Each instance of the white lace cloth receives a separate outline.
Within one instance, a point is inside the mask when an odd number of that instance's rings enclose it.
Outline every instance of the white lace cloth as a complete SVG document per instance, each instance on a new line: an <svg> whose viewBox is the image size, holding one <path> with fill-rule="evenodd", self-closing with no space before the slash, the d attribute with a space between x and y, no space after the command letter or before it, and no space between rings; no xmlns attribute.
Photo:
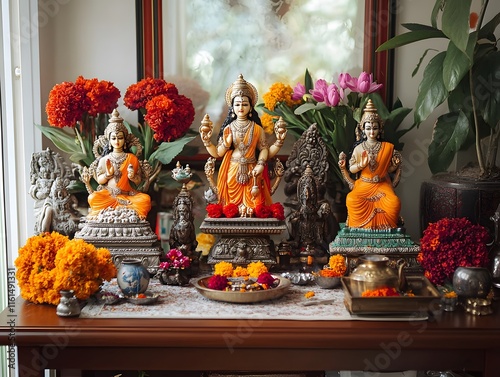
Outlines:
<svg viewBox="0 0 500 377"><path fill-rule="evenodd" d="M151 279L147 293L158 294L159 298L155 304L149 305L137 305L123 300L119 303L114 305L106 305L94 303L87 304L82 310L80 318L160 318L183 319L255 319L308 320L397 320L402 321L427 319L427 317L367 317L352 315L348 312L344 304L344 296L342 288L328 289L323 289L313 283L303 286L292 285L284 296L278 299L249 304L239 304L216 301L204 297L192 286L181 287L160 284L156 279ZM102 286L104 291L118 293L119 289L115 280ZM307 306L302 305L306 302L318 300L333 300L333 303ZM307 291L315 292L315 296L309 299L304 296Z"/></svg>

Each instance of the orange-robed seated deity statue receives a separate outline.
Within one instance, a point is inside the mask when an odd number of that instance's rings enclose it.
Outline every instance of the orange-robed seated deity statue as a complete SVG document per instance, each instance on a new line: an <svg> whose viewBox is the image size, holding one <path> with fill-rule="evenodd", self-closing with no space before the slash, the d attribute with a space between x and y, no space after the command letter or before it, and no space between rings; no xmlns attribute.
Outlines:
<svg viewBox="0 0 500 377"><path fill-rule="evenodd" d="M401 154L394 149L394 145L388 142L382 141L383 133L383 122L371 100L368 101L360 122L356 130L356 139L348 165L350 173L357 175L357 180L352 180L347 169L347 155L342 152L339 157L339 166L351 190L346 197L347 215L346 227L376 230L386 230L400 227L400 216L401 202L393 190L399 182L401 170Z"/></svg>
<svg viewBox="0 0 500 377"><path fill-rule="evenodd" d="M282 146L287 132L285 122L281 119L276 122L274 129L276 140L273 144L269 145L258 114L254 108L258 98L257 89L240 75L238 79L226 90L226 102L229 108L228 115L221 127L217 145L213 144L210 139L213 131L212 123L206 114L199 130L201 138L206 149L213 159L223 158L217 175L217 185L211 179L211 173L207 173L208 179L218 198L218 203L225 205L231 203L236 204L242 217L252 216L254 209L260 204L271 205L272 201L273 186L270 181L268 163L278 152Z"/></svg>
<svg viewBox="0 0 500 377"><path fill-rule="evenodd" d="M95 161L83 175L82 179L85 183L89 192L88 202L90 207L87 219L95 219L103 210L112 209L130 209L136 212L140 220L144 220L151 208L151 200L149 195L139 191L137 187L141 186L148 178L144 171L142 163L135 154L129 151L132 146L136 147L138 155L142 150L142 146L136 137L129 133L118 113L115 109L104 132L95 142L94 147ZM96 191L91 188L90 183L91 176L95 179L99 185ZM147 185L143 189L147 191Z"/></svg>

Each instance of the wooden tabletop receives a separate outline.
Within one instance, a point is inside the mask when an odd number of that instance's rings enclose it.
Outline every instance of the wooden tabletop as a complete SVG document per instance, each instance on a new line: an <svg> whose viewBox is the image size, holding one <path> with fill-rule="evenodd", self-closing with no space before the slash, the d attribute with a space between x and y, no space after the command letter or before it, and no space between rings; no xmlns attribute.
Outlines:
<svg viewBox="0 0 500 377"><path fill-rule="evenodd" d="M18 298L15 308L8 308L0 314L0 344L18 347L20 370L28 367L29 373L20 376L42 375L31 373L43 368L58 369L62 368L103 370L116 369L118 363L123 370L149 369L154 370L168 369L181 371L196 370L250 370L254 371L327 370L376 370L380 371L442 369L482 371L485 377L500 376L500 317L498 305L494 302L494 314L485 316L473 316L460 309L454 312L437 311L426 321L321 321L267 320L223 320L63 318L56 315L54 306L33 304Z"/></svg>

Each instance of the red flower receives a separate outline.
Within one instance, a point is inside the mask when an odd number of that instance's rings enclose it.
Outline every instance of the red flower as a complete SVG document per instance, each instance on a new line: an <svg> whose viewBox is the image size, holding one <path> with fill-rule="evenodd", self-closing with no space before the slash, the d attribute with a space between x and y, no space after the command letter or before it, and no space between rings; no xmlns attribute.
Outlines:
<svg viewBox="0 0 500 377"><path fill-rule="evenodd" d="M208 204L206 207L206 209L208 217L213 218L218 218L222 217L223 211L222 205L220 204Z"/></svg>
<svg viewBox="0 0 500 377"><path fill-rule="evenodd" d="M270 205L270 209L273 217L279 220L284 220L285 218L284 213L284 209L281 203L274 203Z"/></svg>
<svg viewBox="0 0 500 377"><path fill-rule="evenodd" d="M272 212L269 206L267 206L263 204L260 204L255 207L255 213L256 217L261 218L268 218L272 216Z"/></svg>
<svg viewBox="0 0 500 377"><path fill-rule="evenodd" d="M417 262L421 264L425 271L425 276L433 283L437 285L441 285L446 281L451 281L456 268L461 266L476 267L485 267L488 263L488 252L487 243L489 239L488 231L482 225L475 225L465 218L444 218L435 223L431 223L424 232L423 236L420 241L420 252L417 257Z"/></svg>
<svg viewBox="0 0 500 377"><path fill-rule="evenodd" d="M223 212L224 216L228 218L232 218L236 217L239 213L238 207L237 205L233 203L229 203L223 207Z"/></svg>
<svg viewBox="0 0 500 377"><path fill-rule="evenodd" d="M96 78L92 79L85 79L81 76L76 79L76 85L83 85L88 99L89 108L85 110L92 116L96 116L100 113L104 114L108 114L118 107L118 100L120 97L120 91L115 87L113 83L105 80L98 81Z"/></svg>
<svg viewBox="0 0 500 377"><path fill-rule="evenodd" d="M177 139L185 134L194 120L195 111L191 100L183 95L170 96L166 95L158 95L149 100L146 104L146 112L145 119L151 128L155 132L154 139L158 142L166 141L168 142Z"/></svg>
<svg viewBox="0 0 500 377"><path fill-rule="evenodd" d="M48 117L48 121L51 126L62 128L66 126L74 127L77 121L81 120L85 109L89 107L88 101L84 87L70 82L63 82L63 83L55 85L49 94L49 98L46 107L46 112Z"/></svg>
<svg viewBox="0 0 500 377"><path fill-rule="evenodd" d="M137 83L129 86L124 97L124 102L125 106L132 110L137 110L146 107L147 102L158 95L166 95L170 97L174 97L178 95L178 91L175 85L162 79L146 78Z"/></svg>
<svg viewBox="0 0 500 377"><path fill-rule="evenodd" d="M270 287L272 287L273 286L276 279L268 272L264 272L266 273L262 273L258 276L257 281L260 284L265 284Z"/></svg>
<svg viewBox="0 0 500 377"><path fill-rule="evenodd" d="M227 277L226 276L218 275L213 275L208 279L207 283L207 287L211 289L218 290L223 290L227 287L228 281Z"/></svg>

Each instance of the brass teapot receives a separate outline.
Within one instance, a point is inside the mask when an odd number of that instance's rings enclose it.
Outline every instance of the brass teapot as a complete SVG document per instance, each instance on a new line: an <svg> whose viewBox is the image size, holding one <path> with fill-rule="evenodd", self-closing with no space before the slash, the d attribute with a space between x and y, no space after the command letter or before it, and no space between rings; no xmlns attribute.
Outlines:
<svg viewBox="0 0 500 377"><path fill-rule="evenodd" d="M353 295L360 297L364 291L378 289L384 287L394 288L399 291L406 291L407 285L406 279L404 273L404 269L406 262L402 259L398 260L396 264L397 269L393 268L389 265L389 258L384 255L366 255L358 258L359 263L349 276L350 280L350 285Z"/></svg>

